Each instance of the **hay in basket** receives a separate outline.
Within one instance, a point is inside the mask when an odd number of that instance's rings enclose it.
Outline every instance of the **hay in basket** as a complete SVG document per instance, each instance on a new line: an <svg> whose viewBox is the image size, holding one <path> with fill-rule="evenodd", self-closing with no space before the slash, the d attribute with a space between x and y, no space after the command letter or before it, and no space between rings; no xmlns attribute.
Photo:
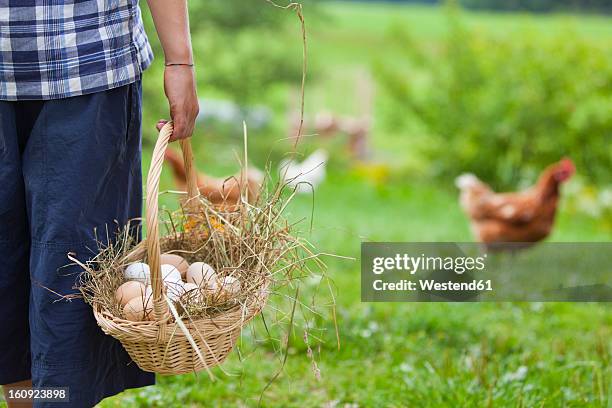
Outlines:
<svg viewBox="0 0 612 408"><path fill-rule="evenodd" d="M172 131L172 124L168 123L161 130L154 151L146 186L146 239L138 243L138 230L127 227L112 236L107 236L96 257L84 264L72 259L84 269L79 281L79 288L86 302L91 304L96 319L103 331L121 342L133 360L141 369L162 374L176 374L200 371L221 364L232 350L243 327L260 312L266 303L272 287L290 281L293 274L303 268L306 262L320 262L310 249L308 243L291 235L292 226L281 217L288 202L281 183L270 191L263 190L258 197L244 198L234 205L222 207L213 205L198 194L190 140L180 141L187 174L188 194L178 211L168 214L167 219L161 226L158 211L159 183L164 156ZM188 289L186 284L177 294L162 274L160 256L165 253L177 254L191 264L201 262L211 266L216 274ZM135 318L133 313L129 316L117 297L117 290L126 280L125 269L140 262L149 265L151 287L142 286Z"/></svg>

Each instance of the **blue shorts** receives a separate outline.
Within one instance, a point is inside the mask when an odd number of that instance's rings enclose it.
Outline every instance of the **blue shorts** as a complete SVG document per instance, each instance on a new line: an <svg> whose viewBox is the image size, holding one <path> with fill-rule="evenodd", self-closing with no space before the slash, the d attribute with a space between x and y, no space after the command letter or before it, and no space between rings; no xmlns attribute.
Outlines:
<svg viewBox="0 0 612 408"><path fill-rule="evenodd" d="M94 228L101 232L141 216L142 198L141 154L141 86L139 82L102 92L59 100L0 102L0 385L32 378L35 387L69 387L70 403L40 404L35 406L90 407L105 397L126 389L154 384L154 375L140 370L131 360L118 341L104 334L97 325L90 307L80 299L69 300L61 296L79 293L74 287L80 269L68 266L67 252L74 252L81 261L93 257L96 247Z"/></svg>

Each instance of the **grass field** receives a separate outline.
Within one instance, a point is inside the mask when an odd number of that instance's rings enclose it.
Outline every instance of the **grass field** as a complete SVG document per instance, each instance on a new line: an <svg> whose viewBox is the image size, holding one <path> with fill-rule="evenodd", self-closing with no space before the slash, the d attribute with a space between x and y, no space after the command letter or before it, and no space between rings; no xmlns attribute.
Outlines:
<svg viewBox="0 0 612 408"><path fill-rule="evenodd" d="M341 346L338 351L330 311L324 307L318 335L325 341L313 349L322 378L315 378L299 326L290 337L289 357L279 377L266 390L266 385L281 367L281 356L273 350L277 342L266 340L260 323L255 324L254 331L245 331L239 353L234 353L224 367L230 376L215 368L218 380L212 383L205 374L160 378L158 386L123 393L102 403L101 407L130 406L153 407L187 406L192 407L256 406L261 396L263 407L401 407L524 406L607 407L612 399L612 374L610 364L612 349L612 315L609 305L556 303L426 304L366 304L360 302L359 261L327 259L337 298L337 312ZM314 196L314 224L310 238L322 251L357 258L361 241L471 241L468 225L459 208L451 180L438 186L408 178L375 184L349 171L335 168ZM393 50L385 48L385 37L394 23L411 27L418 38L429 42L445 33L445 19L439 8L333 3L324 6L321 21L309 21L310 58L329 75L309 88L309 103L350 110L345 99L351 83L333 82L345 72L355 72L381 60L393 63ZM465 16L470 25L506 36L524 28L545 36L569 27L580 35L592 36L602 41L612 41L612 19L592 16L574 17L565 15L539 16L478 13ZM609 241L612 233L596 220L567 210L563 206L552 241ZM393 155L384 150L409 148L409 141L375 130L373 142L379 156ZM313 201L311 196L301 196L288 209L291 219L310 218ZM206 147L196 145L196 150L203 153ZM302 229L309 230L307 220ZM170 188L168 175L165 187Z"/></svg>

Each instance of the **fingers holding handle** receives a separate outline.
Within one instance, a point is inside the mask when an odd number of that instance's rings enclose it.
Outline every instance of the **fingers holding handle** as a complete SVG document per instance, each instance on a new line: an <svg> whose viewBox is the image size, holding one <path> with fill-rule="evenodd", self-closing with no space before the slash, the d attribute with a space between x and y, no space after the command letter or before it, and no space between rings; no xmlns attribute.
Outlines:
<svg viewBox="0 0 612 408"><path fill-rule="evenodd" d="M169 104L171 117L174 124L174 131L170 141L178 140L187 138L191 136L194 130L195 122L199 112L199 104L197 94L195 76L193 68L185 66L167 66L164 75L164 85L165 91Z"/></svg>

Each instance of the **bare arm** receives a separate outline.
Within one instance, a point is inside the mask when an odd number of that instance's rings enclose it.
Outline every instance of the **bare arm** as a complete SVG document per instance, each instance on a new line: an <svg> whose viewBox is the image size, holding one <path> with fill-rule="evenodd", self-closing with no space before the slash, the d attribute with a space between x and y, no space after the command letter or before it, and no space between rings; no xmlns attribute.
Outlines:
<svg viewBox="0 0 612 408"><path fill-rule="evenodd" d="M164 53L166 64L193 64L193 59L187 5L187 0L147 0ZM164 87L169 103L171 117L174 122L173 140L186 138L191 136L199 110L194 69L186 65L175 65L173 66L166 66L164 76Z"/></svg>

